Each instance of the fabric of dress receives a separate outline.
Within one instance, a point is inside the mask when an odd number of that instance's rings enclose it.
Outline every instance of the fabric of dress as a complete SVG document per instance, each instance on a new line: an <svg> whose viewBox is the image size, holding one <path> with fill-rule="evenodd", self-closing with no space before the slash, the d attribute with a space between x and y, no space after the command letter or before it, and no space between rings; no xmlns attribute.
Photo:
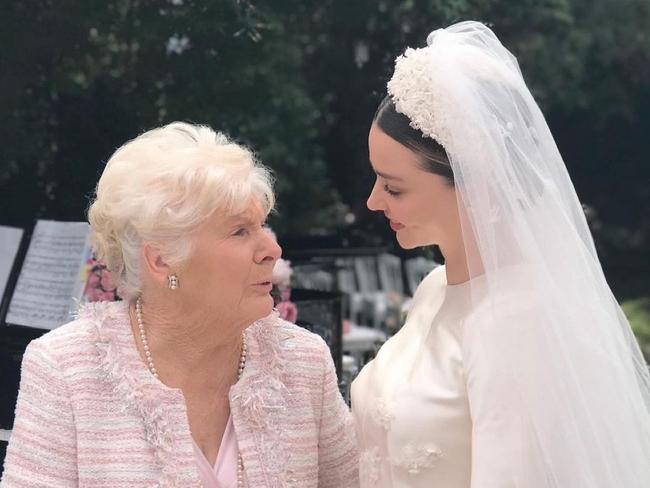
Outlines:
<svg viewBox="0 0 650 488"><path fill-rule="evenodd" d="M466 488L470 486L471 459L471 422L466 384L463 345L463 321L467 313L468 298L466 286L446 287L444 265L433 270L418 287L406 322L402 329L385 343L374 360L367 364L352 385L352 403L360 454L360 479L362 488L425 487ZM425 339L427 353L412 371L413 365L410 359L420 353L420 343Z"/></svg>
<svg viewBox="0 0 650 488"><path fill-rule="evenodd" d="M434 271L417 290L413 309L404 328L380 350L377 359L364 369L353 386L352 399L360 445L362 486L508 488L650 488L650 373L629 324L607 284L585 216L566 168L541 111L527 87L516 60L488 27L478 22L463 22L430 33L426 47L408 50L398 58L388 89L397 111L407 116L412 125L444 146L453 172L465 254L470 279L459 288L445 286L441 270Z"/></svg>

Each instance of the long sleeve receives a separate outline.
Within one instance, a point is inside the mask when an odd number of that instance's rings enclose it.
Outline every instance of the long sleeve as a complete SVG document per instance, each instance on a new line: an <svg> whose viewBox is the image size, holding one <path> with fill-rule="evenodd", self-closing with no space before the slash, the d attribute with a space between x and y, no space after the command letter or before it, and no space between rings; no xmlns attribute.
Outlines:
<svg viewBox="0 0 650 488"><path fill-rule="evenodd" d="M515 387L505 351L492 350L493 340L486 340L487 331L473 323L474 330L466 333L464 360L467 379L467 389L472 421L472 451L471 488L524 488L517 481L517 471L529 469L522 464L527 446L521 442L524 427L515 393Z"/></svg>
<svg viewBox="0 0 650 488"><path fill-rule="evenodd" d="M28 347L23 357L20 387L17 401L14 425L6 454L3 477L0 483L1 488L26 487L40 487L45 488L74 487L78 485L77 454L75 428L69 394L64 378L52 354L39 341L34 341Z"/></svg>
<svg viewBox="0 0 650 488"><path fill-rule="evenodd" d="M351 413L344 401L338 389L337 378L333 362L328 348L323 346L324 358L323 390L318 449L319 469L319 488L350 488L359 486L358 477L358 455Z"/></svg>
<svg viewBox="0 0 650 488"><path fill-rule="evenodd" d="M472 424L472 455L471 488L599 488L606 485L592 483L593 473L581 474L581 466L574 463L580 457L571 451L583 443L566 429L577 406L561 402L561 375L549 362L552 356L546 353L544 323L541 313L535 313L520 300L512 305L513 311L496 321L488 313L477 313L475 318L465 323L464 344L464 358L467 380L467 388ZM554 395L542 398L535 392L543 387Z"/></svg>

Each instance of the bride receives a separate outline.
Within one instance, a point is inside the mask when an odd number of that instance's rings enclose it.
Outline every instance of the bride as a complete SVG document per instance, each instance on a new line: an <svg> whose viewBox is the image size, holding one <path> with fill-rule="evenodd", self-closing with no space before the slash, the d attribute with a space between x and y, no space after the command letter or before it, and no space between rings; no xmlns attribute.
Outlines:
<svg viewBox="0 0 650 488"><path fill-rule="evenodd" d="M605 280L578 198L543 116L525 84L515 58L484 24L464 22L431 33L424 48L408 49L396 61L387 96L378 109L369 133L369 156L377 179L368 201L369 209L384 213L403 248L438 244L447 264L436 269L420 284L404 327L384 345L375 359L364 368L352 386L352 403L361 454L361 487L497 488L650 488L650 375L634 337Z"/></svg>

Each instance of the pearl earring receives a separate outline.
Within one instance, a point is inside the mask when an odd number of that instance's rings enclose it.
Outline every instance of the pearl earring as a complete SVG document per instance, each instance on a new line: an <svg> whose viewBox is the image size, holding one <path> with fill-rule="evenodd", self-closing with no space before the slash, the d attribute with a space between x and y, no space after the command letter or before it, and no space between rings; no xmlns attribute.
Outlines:
<svg viewBox="0 0 650 488"><path fill-rule="evenodd" d="M174 290L175 290L179 287L178 278L175 274L170 274L172 275L168 275L168 285L169 289Z"/></svg>

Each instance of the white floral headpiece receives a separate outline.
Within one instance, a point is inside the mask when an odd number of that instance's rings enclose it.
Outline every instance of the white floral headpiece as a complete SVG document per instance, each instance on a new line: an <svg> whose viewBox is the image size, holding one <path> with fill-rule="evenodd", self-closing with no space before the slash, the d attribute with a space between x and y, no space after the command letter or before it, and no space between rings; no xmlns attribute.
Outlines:
<svg viewBox="0 0 650 488"><path fill-rule="evenodd" d="M424 135L433 138L447 150L450 143L449 133L444 124L444 113L441 103L441 97L435 78L435 69L433 57L433 47L429 45L425 47L416 49L409 48L395 60L395 72L387 85L387 91L394 103L397 111L409 118L412 127L421 131ZM433 32L428 39L429 44L433 42Z"/></svg>

